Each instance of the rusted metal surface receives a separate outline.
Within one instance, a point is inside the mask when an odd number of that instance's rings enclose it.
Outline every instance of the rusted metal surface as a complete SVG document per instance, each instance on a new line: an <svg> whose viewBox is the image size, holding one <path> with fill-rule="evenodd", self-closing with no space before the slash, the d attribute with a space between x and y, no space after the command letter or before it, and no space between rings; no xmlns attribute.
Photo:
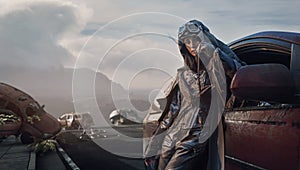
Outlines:
<svg viewBox="0 0 300 170"><path fill-rule="evenodd" d="M291 108L283 108L255 110L235 111L226 113L225 120L226 126L225 135L226 155L236 158L267 169L297 169L299 161L300 127L299 129L300 117L300 107L293 107Z"/></svg>
<svg viewBox="0 0 300 170"><path fill-rule="evenodd" d="M225 136L226 154L230 157L255 165L262 168L271 169L300 169L299 155L300 137L300 101L295 92L295 98L287 105L279 104L268 107L259 107L255 105L248 107L244 107L236 108L226 113L225 119L226 127ZM300 66L294 61L300 57L292 51L292 47L300 44L300 33L286 32L269 31L253 34L237 40L229 44L229 45L239 57L248 64L280 63L284 65L288 68L297 68ZM226 166L230 169L241 169L242 165L231 163L233 161L228 161ZM284 98L282 95L276 95L280 98ZM285 88L280 90L286 92ZM295 77L293 81L298 81Z"/></svg>
<svg viewBox="0 0 300 170"><path fill-rule="evenodd" d="M61 129L59 122L52 116L45 111L41 105L30 96L22 91L14 87L4 83L0 83L0 109L4 109L9 110L21 117L21 126L20 131L22 134L27 133L34 137L41 138L48 138L58 133ZM39 117L31 120L28 119L33 116Z"/></svg>

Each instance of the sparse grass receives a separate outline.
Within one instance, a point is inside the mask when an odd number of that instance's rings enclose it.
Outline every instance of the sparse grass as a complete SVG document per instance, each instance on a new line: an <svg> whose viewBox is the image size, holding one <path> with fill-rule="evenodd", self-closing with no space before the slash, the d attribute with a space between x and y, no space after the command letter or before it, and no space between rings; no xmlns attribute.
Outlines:
<svg viewBox="0 0 300 170"><path fill-rule="evenodd" d="M39 139L34 142L34 143L29 145L29 148L34 149L32 150L36 153L44 153L52 151L56 151L56 149L57 141L53 139L49 139L43 140Z"/></svg>

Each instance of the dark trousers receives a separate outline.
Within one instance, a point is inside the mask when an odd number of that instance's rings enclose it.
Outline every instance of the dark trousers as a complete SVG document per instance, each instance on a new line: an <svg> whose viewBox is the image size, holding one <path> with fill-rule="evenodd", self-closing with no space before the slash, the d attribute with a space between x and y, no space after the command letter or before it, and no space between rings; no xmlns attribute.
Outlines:
<svg viewBox="0 0 300 170"><path fill-rule="evenodd" d="M203 144L199 144L192 146L190 144L190 139L189 141L185 141L179 144L172 149L163 146L162 151L162 153L160 157L158 166L158 170L192 170L196 169L205 170L207 166L208 156L208 147L207 143Z"/></svg>

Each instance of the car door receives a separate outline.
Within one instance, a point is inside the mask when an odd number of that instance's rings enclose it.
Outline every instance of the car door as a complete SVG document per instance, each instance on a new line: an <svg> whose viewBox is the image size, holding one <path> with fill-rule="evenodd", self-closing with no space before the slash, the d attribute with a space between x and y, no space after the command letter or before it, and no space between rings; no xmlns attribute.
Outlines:
<svg viewBox="0 0 300 170"><path fill-rule="evenodd" d="M225 114L225 120L226 128L225 132L226 158L226 165L231 169L242 169L246 168L259 169L299 169L300 165L299 153L300 139L300 121L299 98L296 104L286 104L290 102L279 102L276 104L266 105L266 103L243 100L244 104L238 105L228 110ZM290 32L266 31L250 35L237 40L228 45L237 55L241 60L246 62L248 65L257 64L276 63L281 64L287 67L298 90L296 93L300 96L300 76L299 72L300 56L300 33ZM287 98L277 93L284 93L289 89L285 87L281 89L274 90L274 94L265 94L273 99L277 96L277 101ZM270 85L269 81L261 79L262 82ZM278 75L274 73L271 77L277 79ZM255 96L259 99L263 98L265 95ZM246 79L255 79L249 75ZM266 72L259 71L262 76ZM261 92L268 90L268 88L264 88ZM253 94L249 93L247 95L251 96Z"/></svg>
<svg viewBox="0 0 300 170"><path fill-rule="evenodd" d="M251 106L244 106L235 108L231 111L226 112L225 117L225 122L226 126L225 131L225 140L227 165L229 169L242 169L246 168L267 169L298 169L299 160L300 128L299 124L300 116L300 107L295 107L291 105L277 105L263 106L253 105Z"/></svg>

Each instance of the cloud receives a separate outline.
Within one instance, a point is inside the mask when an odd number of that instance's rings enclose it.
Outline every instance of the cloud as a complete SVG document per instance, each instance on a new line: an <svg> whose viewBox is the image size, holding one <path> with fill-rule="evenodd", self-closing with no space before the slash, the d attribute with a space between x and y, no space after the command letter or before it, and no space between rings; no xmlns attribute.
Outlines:
<svg viewBox="0 0 300 170"><path fill-rule="evenodd" d="M148 67L150 63L154 68L161 63L163 63L171 65L170 69L175 70L178 65L178 58L181 58L178 50L177 43L170 39L169 37L177 38L177 28L185 21L181 18L169 14L156 12L146 12L144 13L137 13L130 15L124 16L111 22L88 23L85 29L87 31L82 31L82 36L90 37L89 41L86 44L81 41L73 40L66 42L67 46L75 51L79 44L85 44L84 48L76 53L81 54L77 59L77 67L88 67L103 72L111 78L120 65L124 66L125 61L131 61L126 63L126 67L122 67L122 72L123 74L136 71L137 67Z"/></svg>
<svg viewBox="0 0 300 170"><path fill-rule="evenodd" d="M81 53L79 65L85 66L102 71L111 78L118 65L124 64L123 59L129 60L128 56L139 50L150 48L164 49L171 52L180 57L177 46L170 41L163 41L163 39L155 38L141 37L140 39L134 38L124 41L110 51L105 59L98 65L104 55L113 45L127 36L144 32L156 32L176 37L178 27L184 23L184 19L198 19L204 22L210 29L213 34L226 43L228 43L239 38L253 33L258 31L269 30L290 30L293 24L298 25L296 17L299 10L293 4L298 4L298 2L293 0L281 1L277 0L257 1L251 1L243 0L242 2L237 0L227 1L212 0L212 1L183 0L167 1L146 1L141 4L138 0L129 1L116 0L106 1L89 0L85 1L86 5L94 10L94 14L86 26L81 32L82 37L87 37L94 35L81 52L77 47L77 54ZM172 69L176 70L177 62L172 60L172 56L165 58L166 54L162 53L157 54L156 50L152 50L138 53L130 57L141 56L144 60L130 60L132 64L127 64L127 68L123 67L122 74L127 75L124 73L134 72L135 66L146 66L149 62L155 64L155 62L167 63ZM77 40L69 40L68 46L76 51L75 47L85 43L83 39ZM160 58L150 57L160 54Z"/></svg>
<svg viewBox="0 0 300 170"><path fill-rule="evenodd" d="M193 19L195 18L201 20L210 27L211 31L223 40L228 43L240 37L248 35L257 31L268 30L286 30L299 31L299 17L294 17L300 14L299 9L300 1L294 0L263 0L265 1L255 0L251 1L245 0L237 0L225 1L213 0L209 1L187 0L150 1L143 1L143 3L137 0L129 1L131 2L120 0L105 0L100 2L97 0L89 0L84 2L95 11L94 16L90 21L93 23L107 23L114 19L130 14L140 12L164 12L188 19ZM168 21L163 24L156 25L152 25L160 27L167 25L166 29L172 30L177 28L168 26ZM161 17L155 17L150 20L144 20L148 22L161 21ZM82 32L88 34L93 33L93 30L88 30L88 29ZM129 26L133 22L128 22Z"/></svg>
<svg viewBox="0 0 300 170"><path fill-rule="evenodd" d="M0 52L1 50L0 65L2 66L48 68L55 68L62 67L66 64L72 62L74 58L70 51L61 44L61 40L67 36L70 36L79 32L85 24L86 16L88 16L88 10L82 7L69 2L51 1L27 1L9 2L1 2L0 9Z"/></svg>
<svg viewBox="0 0 300 170"><path fill-rule="evenodd" d="M75 59L79 61L77 66L87 67L105 72L110 78L118 65L128 56L136 51L151 48L163 49L171 52L180 57L176 44L163 38L143 37L130 39L121 43L110 51L108 56L98 68L99 59L117 42L127 36L147 32L155 32L176 37L178 27L184 23L184 19L198 19L202 21L210 28L211 32L226 43L258 31L267 30L287 30L299 32L299 18L295 17L299 15L299 2L295 0L279 1L281 0L251 1L243 0L221 1L217 0L207 1L188 0L150 1L141 2L137 0L130 1L116 0L87 0L58 1L24 0L15 2L0 0L0 65L36 67L51 67L74 66ZM132 60L132 65L128 64L128 68L124 68L124 72L133 72L135 65L144 66L148 63L166 63L175 70L178 62L169 59L172 57L151 58L151 55L169 55L153 50L138 53L133 56L143 56L143 60ZM89 37L104 26L108 26L100 31L93 38ZM117 21L109 23L119 18L123 18Z"/></svg>

